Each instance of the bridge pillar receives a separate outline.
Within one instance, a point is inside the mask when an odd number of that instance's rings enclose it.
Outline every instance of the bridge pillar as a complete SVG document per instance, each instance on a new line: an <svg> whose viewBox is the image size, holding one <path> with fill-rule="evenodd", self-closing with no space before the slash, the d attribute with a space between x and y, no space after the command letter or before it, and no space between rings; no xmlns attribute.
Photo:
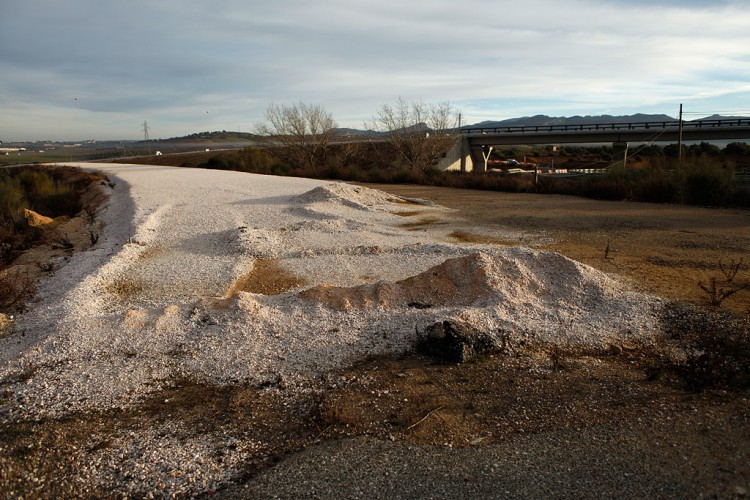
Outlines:
<svg viewBox="0 0 750 500"><path fill-rule="evenodd" d="M613 143L612 167L619 166L625 167L627 162L628 146L628 142L617 141Z"/></svg>
<svg viewBox="0 0 750 500"><path fill-rule="evenodd" d="M436 169L444 171L458 171L465 172L473 170L473 160L470 154L469 140L465 137L460 137L441 160L435 166Z"/></svg>
<svg viewBox="0 0 750 500"><path fill-rule="evenodd" d="M460 140L460 172L465 173L467 170L467 157L469 153L469 142L467 137L461 137Z"/></svg>
<svg viewBox="0 0 750 500"><path fill-rule="evenodd" d="M487 167L490 154L494 148L493 146L481 145L475 145L470 148L470 155L473 165L473 173L482 173L487 171Z"/></svg>

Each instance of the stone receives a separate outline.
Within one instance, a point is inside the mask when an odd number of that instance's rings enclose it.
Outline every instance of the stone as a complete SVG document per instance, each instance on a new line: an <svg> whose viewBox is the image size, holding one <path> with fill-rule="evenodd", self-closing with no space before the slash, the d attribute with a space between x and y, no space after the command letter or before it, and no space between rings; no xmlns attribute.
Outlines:
<svg viewBox="0 0 750 500"><path fill-rule="evenodd" d="M465 363L478 360L489 355L498 349L496 341L489 335L466 323L447 320L430 325L420 336L416 347L418 352L452 363Z"/></svg>
<svg viewBox="0 0 750 500"><path fill-rule="evenodd" d="M611 344L607 347L607 351L610 355L614 356L618 356L622 354L623 352L623 348L619 345L615 344Z"/></svg>
<svg viewBox="0 0 750 500"><path fill-rule="evenodd" d="M24 216L27 222L30 227L43 227L53 222L53 219L42 215L28 209L24 209Z"/></svg>

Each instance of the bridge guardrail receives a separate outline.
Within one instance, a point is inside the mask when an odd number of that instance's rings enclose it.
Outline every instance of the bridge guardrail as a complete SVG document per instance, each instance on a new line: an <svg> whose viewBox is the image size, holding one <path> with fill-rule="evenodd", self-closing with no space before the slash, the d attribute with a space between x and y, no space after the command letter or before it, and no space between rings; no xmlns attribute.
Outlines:
<svg viewBox="0 0 750 500"><path fill-rule="evenodd" d="M529 126L521 126L466 128L460 130L461 135L501 134L567 132L615 131L620 130L679 129L680 123L677 119L672 121L650 122L628 122L597 124L572 124ZM681 122L683 130L726 127L750 127L750 118L705 120Z"/></svg>

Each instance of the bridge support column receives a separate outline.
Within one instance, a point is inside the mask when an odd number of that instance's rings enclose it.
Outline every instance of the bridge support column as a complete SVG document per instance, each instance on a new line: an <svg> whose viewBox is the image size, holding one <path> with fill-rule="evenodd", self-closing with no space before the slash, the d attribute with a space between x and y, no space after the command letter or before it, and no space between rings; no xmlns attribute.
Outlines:
<svg viewBox="0 0 750 500"><path fill-rule="evenodd" d="M464 137L460 137L460 149L461 147L460 156L460 172L465 173L467 170L467 157L469 154L469 143L468 138Z"/></svg>
<svg viewBox="0 0 750 500"><path fill-rule="evenodd" d="M490 155L494 148L495 147L486 145L476 146L476 145L470 148L470 153L473 165L473 173L482 173L487 171L488 167L488 162Z"/></svg>
<svg viewBox="0 0 750 500"><path fill-rule="evenodd" d="M628 146L628 142L618 141L613 143L612 167L619 166L625 167L627 162Z"/></svg>
<svg viewBox="0 0 750 500"><path fill-rule="evenodd" d="M493 150L493 146L482 146L483 168L483 172L487 172L488 170L488 161Z"/></svg>

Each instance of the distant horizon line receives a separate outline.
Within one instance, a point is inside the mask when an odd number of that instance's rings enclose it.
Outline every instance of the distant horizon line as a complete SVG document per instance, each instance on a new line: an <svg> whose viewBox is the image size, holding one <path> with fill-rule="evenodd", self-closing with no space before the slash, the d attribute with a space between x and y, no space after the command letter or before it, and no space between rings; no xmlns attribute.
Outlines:
<svg viewBox="0 0 750 500"><path fill-rule="evenodd" d="M664 113L634 113L625 115L612 115L608 114L590 115L553 116L544 114L528 115L510 118L491 120L485 120L453 128L467 128L488 123L499 123L542 118L553 119L562 119L569 120L578 118L585 119L608 118L657 117L667 117L674 121L679 119ZM119 142L145 142L144 138L125 139L121 138L97 139L35 139L5 140L0 137L0 144L45 143L63 144L72 143L85 143L100 142L104 143ZM239 130L224 129L218 130L193 132L185 135L173 136L165 138L159 138L149 139L149 142L163 141L186 138L195 135L204 134L227 133L256 136L253 132L243 132ZM683 121L697 121L709 119L721 119L750 118L750 116L730 115L714 114ZM337 127L336 130L351 130L365 133L369 130L350 127ZM653 120L658 122L663 120Z"/></svg>

